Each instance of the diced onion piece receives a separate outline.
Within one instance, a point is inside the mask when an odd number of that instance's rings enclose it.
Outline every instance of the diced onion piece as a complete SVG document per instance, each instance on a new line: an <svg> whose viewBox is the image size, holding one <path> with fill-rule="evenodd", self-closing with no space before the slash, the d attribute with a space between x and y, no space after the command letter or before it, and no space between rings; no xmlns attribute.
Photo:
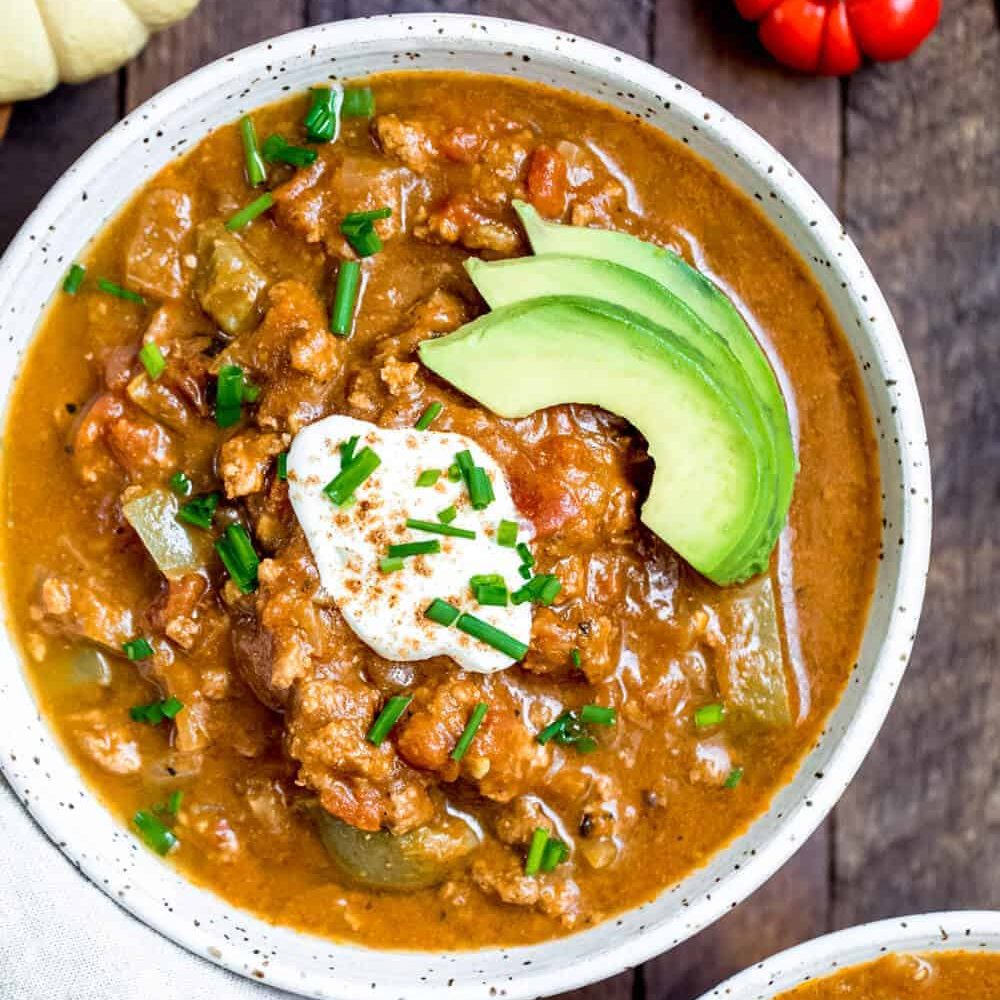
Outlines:
<svg viewBox="0 0 1000 1000"><path fill-rule="evenodd" d="M157 487L136 495L122 504L123 513L130 524L137 533L159 569L167 577L173 579L197 571L205 565L206 559L204 545L194 538L182 524L177 521L178 499L168 490Z"/></svg>
<svg viewBox="0 0 1000 1000"><path fill-rule="evenodd" d="M70 676L74 684L96 684L102 687L107 687L111 685L112 675L110 664L106 655L96 648L89 646L79 648L74 652L70 665Z"/></svg>

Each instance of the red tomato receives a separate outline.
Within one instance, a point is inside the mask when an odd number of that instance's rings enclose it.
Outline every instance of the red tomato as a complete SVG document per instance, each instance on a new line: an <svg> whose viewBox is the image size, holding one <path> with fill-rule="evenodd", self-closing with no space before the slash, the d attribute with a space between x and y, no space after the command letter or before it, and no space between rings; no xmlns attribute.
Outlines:
<svg viewBox="0 0 1000 1000"><path fill-rule="evenodd" d="M938 23L942 0L734 0L743 17L760 22L759 33L762 43L779 61L798 70L833 75L843 75L853 72L860 66L863 55L878 61L891 61L905 58L923 42Z"/></svg>

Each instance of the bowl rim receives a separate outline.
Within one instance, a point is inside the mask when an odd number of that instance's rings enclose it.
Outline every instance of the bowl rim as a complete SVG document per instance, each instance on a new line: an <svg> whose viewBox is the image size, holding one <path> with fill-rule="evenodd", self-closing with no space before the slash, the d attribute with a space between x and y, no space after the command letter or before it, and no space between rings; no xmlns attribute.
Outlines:
<svg viewBox="0 0 1000 1000"><path fill-rule="evenodd" d="M567 969L519 969L516 981L502 983L510 1000L558 993L617 974L675 946L726 913L777 871L820 824L864 760L882 725L908 660L919 617L929 563L931 523L929 455L922 411L913 372L888 305L859 252L822 199L781 154L743 122L667 72L619 50L566 32L510 19L472 15L424 13L365 17L311 26L265 40L218 59L176 81L124 117L72 164L25 222L0 261L0 302L34 248L30 231L42 231L78 194L81 175L120 156L138 129L149 134L176 109L217 87L305 50L327 30L335 27L338 47L374 40L393 45L400 53L449 31L457 47L482 31L494 41L515 50L535 52L625 78L654 93L670 91L672 100L699 120L709 141L730 147L750 161L763 156L778 167L773 182L793 205L806 206L817 221L815 231L830 249L836 241L840 270L866 289L871 343L880 349L875 363L881 373L891 362L897 408L898 449L905 484L927 499L921 505L903 500L906 542L894 577L894 604L873 659L870 689L832 751L828 771L837 778L814 787L807 809L799 808L782 820L782 832L794 831L794 837L772 837L706 895L686 902L682 919L644 925L633 935L621 934L612 947L596 950ZM13 767L5 726L0 729L0 766L21 802L72 863L109 896L112 892L101 880L101 866L75 849L73 839L58 836L64 817L45 796L28 799L27 790ZM134 895L124 901L112 898L146 924L200 957L206 957L204 937L161 907L145 905ZM307 978L292 966L272 963L267 982L297 994L319 982L337 984L337 976ZM237 949L224 955L209 954L210 961L243 975L249 975ZM567 938L555 938L539 945L506 947L506 953L557 949ZM386 997L389 993L352 989L348 995ZM429 952L378 952L378 956L436 954ZM449 952L444 956L483 955L487 952ZM411 996L431 996L415 984ZM218 897L234 914L246 913ZM358 946L323 940L333 948ZM621 105L612 94L605 102ZM761 822L762 813L743 836ZM594 933L595 927L572 937Z"/></svg>
<svg viewBox="0 0 1000 1000"><path fill-rule="evenodd" d="M813 980L820 979L891 954L963 951L1000 954L1000 911L980 910L930 912L886 919L848 927L807 941L778 953L736 974L703 995L701 1000L770 1000L782 993Z"/></svg>

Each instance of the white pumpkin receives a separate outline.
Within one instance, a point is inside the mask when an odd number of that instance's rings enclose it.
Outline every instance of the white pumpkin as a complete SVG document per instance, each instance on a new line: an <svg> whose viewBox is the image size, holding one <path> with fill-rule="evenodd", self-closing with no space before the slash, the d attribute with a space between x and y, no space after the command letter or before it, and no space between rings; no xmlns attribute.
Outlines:
<svg viewBox="0 0 1000 1000"><path fill-rule="evenodd" d="M61 82L78 83L114 70L135 56L147 42L151 33L185 17L197 6L199 0L0 0L4 13L4 28L0 35L0 104L42 96Z"/></svg>

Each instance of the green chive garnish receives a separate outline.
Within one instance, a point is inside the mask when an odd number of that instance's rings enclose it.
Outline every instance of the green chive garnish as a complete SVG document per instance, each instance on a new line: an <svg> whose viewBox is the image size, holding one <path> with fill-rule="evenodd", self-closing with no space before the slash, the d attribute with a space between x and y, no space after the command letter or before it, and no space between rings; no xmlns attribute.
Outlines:
<svg viewBox="0 0 1000 1000"><path fill-rule="evenodd" d="M211 529L214 516L220 498L218 493L210 493L193 499L182 505L178 511L176 519L206 531Z"/></svg>
<svg viewBox="0 0 1000 1000"><path fill-rule="evenodd" d="M484 510L495 498L491 482L485 470L477 466L468 473L468 485L471 503L475 510Z"/></svg>
<svg viewBox="0 0 1000 1000"><path fill-rule="evenodd" d="M473 593L478 604L486 606L507 606L509 599L509 594L505 585L500 585L486 584L475 588Z"/></svg>
<svg viewBox="0 0 1000 1000"><path fill-rule="evenodd" d="M66 276L62 287L64 292L71 295L75 295L81 286L86 274L86 269L78 263L74 263L70 268Z"/></svg>
<svg viewBox="0 0 1000 1000"><path fill-rule="evenodd" d="M184 794L182 790L177 789L171 793L166 805L166 812L172 815L176 816L182 804Z"/></svg>
<svg viewBox="0 0 1000 1000"><path fill-rule="evenodd" d="M341 223L340 231L357 254L361 257L368 257L382 250L383 243L374 227L374 221L390 217L393 211L389 208L384 208L369 211L349 213Z"/></svg>
<svg viewBox="0 0 1000 1000"><path fill-rule="evenodd" d="M488 710L488 704L480 701L473 709L466 725L455 747L449 757L455 761L460 761L466 754Z"/></svg>
<svg viewBox="0 0 1000 1000"><path fill-rule="evenodd" d="M389 207L382 207L382 208L348 213L344 218L342 222L342 232L345 227L351 229L373 222L386 219L392 217L392 209Z"/></svg>
<svg viewBox="0 0 1000 1000"><path fill-rule="evenodd" d="M548 873L552 871L568 857L569 851L567 846L561 841L554 839L550 839L545 846L540 866L540 870L544 873Z"/></svg>
<svg viewBox="0 0 1000 1000"><path fill-rule="evenodd" d="M331 332L339 336L349 336L352 330L357 297L360 285L361 269L358 261L342 261L339 266L330 324Z"/></svg>
<svg viewBox="0 0 1000 1000"><path fill-rule="evenodd" d="M276 473L279 480L286 481L288 473L287 470L288 452L282 452L277 457Z"/></svg>
<svg viewBox="0 0 1000 1000"><path fill-rule="evenodd" d="M360 452L353 456L348 464L344 466L335 478L325 486L323 491L335 505L341 506L354 494L355 490L367 480L381 463L381 459L371 448L366 446Z"/></svg>
<svg viewBox="0 0 1000 1000"><path fill-rule="evenodd" d="M184 707L183 703L174 696L167 699L143 705L137 705L130 708L130 717L135 721L155 726L167 719L174 719Z"/></svg>
<svg viewBox="0 0 1000 1000"><path fill-rule="evenodd" d="M583 706L580 711L580 721L585 724L594 724L606 726L614 725L616 720L616 712L614 708L589 704Z"/></svg>
<svg viewBox="0 0 1000 1000"><path fill-rule="evenodd" d="M473 575L470 579L470 588L474 591L477 587L486 586L505 586L505 581L503 576L499 574L484 574L482 575Z"/></svg>
<svg viewBox="0 0 1000 1000"><path fill-rule="evenodd" d="M525 564L519 565L519 573L523 579L528 580L532 579L533 573L532 568Z"/></svg>
<svg viewBox="0 0 1000 1000"><path fill-rule="evenodd" d="M455 482L461 481L463 477L462 472L457 463L450 465L447 475L450 481Z"/></svg>
<svg viewBox="0 0 1000 1000"><path fill-rule="evenodd" d="M544 745L562 733L570 721L572 717L569 713L563 713L536 735L537 743Z"/></svg>
<svg viewBox="0 0 1000 1000"><path fill-rule="evenodd" d="M304 121L308 140L314 143L328 143L336 140L339 133L340 108L344 93L338 88L318 87L310 89L311 105Z"/></svg>
<svg viewBox="0 0 1000 1000"><path fill-rule="evenodd" d="M99 278L96 284L100 290L123 300L143 305L146 305L146 299L140 294L125 288L104 278Z"/></svg>
<svg viewBox="0 0 1000 1000"><path fill-rule="evenodd" d="M432 522L414 519L407 519L406 526L411 529L425 532L466 539L476 539L476 532L468 529L459 528L448 524Z"/></svg>
<svg viewBox="0 0 1000 1000"><path fill-rule="evenodd" d="M441 475L441 470L435 469L429 469L421 472L418 476L416 483L416 487L429 487L435 485Z"/></svg>
<svg viewBox="0 0 1000 1000"><path fill-rule="evenodd" d="M133 817L133 823L138 830L146 844L160 855L165 855L180 842L175 834L154 815L150 812L141 809Z"/></svg>
<svg viewBox="0 0 1000 1000"><path fill-rule="evenodd" d="M377 746L383 742L391 729L398 721L413 699L412 695L397 695L390 698L374 722L367 734L367 739Z"/></svg>
<svg viewBox="0 0 1000 1000"><path fill-rule="evenodd" d="M558 578L551 574L541 574L532 577L527 583L512 595L512 599L515 604L520 604L530 601L546 606L551 605L561 590L562 585ZM522 566L522 570L526 567Z"/></svg>
<svg viewBox="0 0 1000 1000"><path fill-rule="evenodd" d="M455 623L461 615L460 610L440 599L435 598L425 610L425 616L429 619L439 624L449 627Z"/></svg>
<svg viewBox="0 0 1000 1000"><path fill-rule="evenodd" d="M436 554L441 551L440 541L434 540L416 542L391 545L388 548L388 556L405 558L417 555Z"/></svg>
<svg viewBox="0 0 1000 1000"><path fill-rule="evenodd" d="M375 110L375 99L373 91L369 86L359 88L345 88L343 95L342 116L347 117L373 117Z"/></svg>
<svg viewBox="0 0 1000 1000"><path fill-rule="evenodd" d="M188 476L182 471L178 471L171 476L169 482L169 486L174 493L179 496L188 496L191 494L193 487L192 483Z"/></svg>
<svg viewBox="0 0 1000 1000"><path fill-rule="evenodd" d="M268 137L263 144L262 151L264 159L271 163L282 163L297 167L305 167L314 163L318 157L317 151L288 143L281 135L274 134Z"/></svg>
<svg viewBox="0 0 1000 1000"><path fill-rule="evenodd" d="M725 782L723 787L727 789L731 789L736 787L742 779L745 771L740 767L735 767L730 772Z"/></svg>
<svg viewBox="0 0 1000 1000"><path fill-rule="evenodd" d="M524 872L526 876L536 876L540 870L546 846L550 837L548 831L542 828L535 828L525 861Z"/></svg>
<svg viewBox="0 0 1000 1000"><path fill-rule="evenodd" d="M143 660L153 655L154 651L150 642L145 638L140 637L123 643L122 647L128 659L132 661L138 661Z"/></svg>
<svg viewBox="0 0 1000 1000"><path fill-rule="evenodd" d="M246 115L240 119L239 126L243 145L247 178L251 186L256 186L264 182L266 178L266 169L259 150L256 129L250 116Z"/></svg>
<svg viewBox="0 0 1000 1000"><path fill-rule="evenodd" d="M456 621L456 628L492 647L515 661L519 661L527 654L529 647L521 641L486 622L474 616L464 613Z"/></svg>
<svg viewBox="0 0 1000 1000"><path fill-rule="evenodd" d="M450 524L457 516L457 510L454 506L450 506L438 512L437 516L439 521L444 524Z"/></svg>
<svg viewBox="0 0 1000 1000"><path fill-rule="evenodd" d="M163 374L167 366L166 361L158 345L152 340L143 345L139 352L138 356L151 380L155 381Z"/></svg>
<svg viewBox="0 0 1000 1000"><path fill-rule="evenodd" d="M269 191L259 197L234 214L225 224L225 228L231 232L241 229L269 210L274 204L274 198Z"/></svg>
<svg viewBox="0 0 1000 1000"><path fill-rule="evenodd" d="M570 659L572 664L575 669L582 669L582 658L581 651L577 648L573 648L570 653Z"/></svg>
<svg viewBox="0 0 1000 1000"><path fill-rule="evenodd" d="M522 563L529 568L535 566L535 560L533 555L527 544L522 542L516 545L516 550L522 560Z"/></svg>
<svg viewBox="0 0 1000 1000"><path fill-rule="evenodd" d="M443 410L443 403L436 401L428 405L414 426L416 430L425 430L429 428L432 423L440 414Z"/></svg>
<svg viewBox="0 0 1000 1000"><path fill-rule="evenodd" d="M339 445L341 469L343 469L353 461L356 447L359 442L359 435L354 435Z"/></svg>
<svg viewBox="0 0 1000 1000"><path fill-rule="evenodd" d="M398 571L404 568L405 562L403 557L396 556L394 557L385 557L380 560L379 564L379 568L381 572L386 574Z"/></svg>
<svg viewBox="0 0 1000 1000"><path fill-rule="evenodd" d="M234 365L225 365L219 371L217 377L215 414L217 425L223 428L231 427L241 419L241 406L244 399L244 373L241 367Z"/></svg>
<svg viewBox="0 0 1000 1000"><path fill-rule="evenodd" d="M506 547L514 547L516 543L519 527L516 522L505 520L501 520L498 526L496 536L496 540L499 545Z"/></svg>
<svg viewBox="0 0 1000 1000"><path fill-rule="evenodd" d="M215 548L232 580L242 592L248 593L256 589L258 581L257 576L259 560L246 529L241 524L230 524L226 529L224 536L215 542Z"/></svg>
<svg viewBox="0 0 1000 1000"><path fill-rule="evenodd" d="M705 728L714 726L720 724L723 720L725 712L723 704L715 703L698 708L695 712L694 717L695 725L699 728Z"/></svg>

